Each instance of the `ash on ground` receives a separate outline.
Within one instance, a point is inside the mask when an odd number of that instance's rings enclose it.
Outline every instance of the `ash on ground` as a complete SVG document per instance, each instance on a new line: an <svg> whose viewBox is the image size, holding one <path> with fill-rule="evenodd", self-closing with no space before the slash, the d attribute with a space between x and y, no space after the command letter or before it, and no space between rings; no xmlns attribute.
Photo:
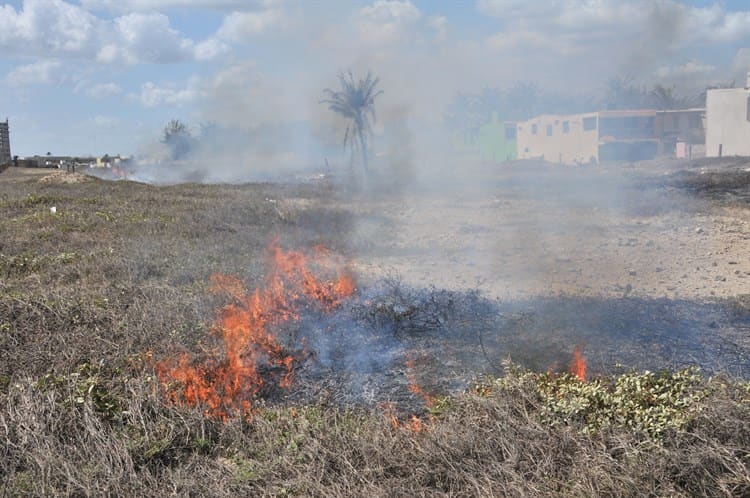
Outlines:
<svg viewBox="0 0 750 498"><path fill-rule="evenodd" d="M595 298L563 296L504 302L483 297L478 291L455 291L433 288L422 289L405 286L397 278L387 278L365 289L332 314L309 312L286 333L290 342L304 345L306 359L300 366L290 398L296 400L323 396L338 403L372 405L388 401L418 410L424 402L408 389L411 376L428 395L440 395L464 390L477 376L502 374L501 363L506 357L531 370L563 372L567 370L574 347L582 345L591 375L616 373L632 369L653 371L698 366L707 374L722 373L746 378L750 377L750 301L741 299L698 302L682 300L629 298Z"/></svg>

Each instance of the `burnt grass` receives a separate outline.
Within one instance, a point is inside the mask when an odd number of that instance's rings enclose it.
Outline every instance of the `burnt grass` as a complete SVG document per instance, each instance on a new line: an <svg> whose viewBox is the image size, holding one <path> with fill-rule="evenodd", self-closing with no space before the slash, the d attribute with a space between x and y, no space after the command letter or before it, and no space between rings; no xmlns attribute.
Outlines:
<svg viewBox="0 0 750 498"><path fill-rule="evenodd" d="M746 297L705 303L627 298L612 300L566 296L508 303L491 301L474 292L406 288L394 277L370 283L332 315L310 313L291 329L279 331L285 339L304 337L310 347L297 363L297 382L290 392L268 392L251 419L212 420L196 408L167 403L154 371L154 361L185 351L206 355L215 346L208 330L222 299L207 292L210 275L217 272L235 275L252 286L262 281L268 242L277 235L285 248L302 248L322 244L346 256L355 245L347 237L358 220L340 205L350 202L329 183L159 186L97 180L41 183L33 177L4 181L11 169L0 177L0 496L162 496L168 494L203 496L645 496L742 496L750 493L750 394L747 385L750 306ZM473 389L484 375L501 376L504 358L536 371L565 371L574 345L583 345L593 373L605 378L626 369L672 369L697 364L716 379L703 378L704 393L688 423L655 439L637 428L615 425L593 433L574 420L554 425L544 418L544 403L521 380L495 392ZM430 424L421 434L391 426L381 402L395 402L401 416L417 413ZM414 359L414 372L423 388L440 399L439 409L428 410L407 388L405 359ZM692 188L686 176L678 188Z"/></svg>

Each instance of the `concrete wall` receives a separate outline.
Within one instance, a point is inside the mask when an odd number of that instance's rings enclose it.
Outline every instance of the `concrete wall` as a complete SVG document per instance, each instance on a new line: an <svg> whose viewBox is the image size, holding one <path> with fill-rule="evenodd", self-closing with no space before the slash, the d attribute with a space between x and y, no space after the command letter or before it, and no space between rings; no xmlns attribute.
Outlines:
<svg viewBox="0 0 750 498"><path fill-rule="evenodd" d="M517 124L517 146L519 159L541 158L547 161L570 165L598 161L598 145L599 139L597 121L597 113L570 115L547 115L534 118ZM584 122L591 128L591 123L595 124L592 129L584 130Z"/></svg>
<svg viewBox="0 0 750 498"><path fill-rule="evenodd" d="M706 157L731 156L750 156L750 111L748 107L750 103L750 90L738 88L732 89L720 89L708 90L706 104Z"/></svg>

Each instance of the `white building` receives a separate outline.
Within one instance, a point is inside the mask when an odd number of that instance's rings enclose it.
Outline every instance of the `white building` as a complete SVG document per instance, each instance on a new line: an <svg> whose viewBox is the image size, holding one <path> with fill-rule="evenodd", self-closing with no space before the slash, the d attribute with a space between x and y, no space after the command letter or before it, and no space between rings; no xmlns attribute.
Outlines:
<svg viewBox="0 0 750 498"><path fill-rule="evenodd" d="M706 157L735 156L750 156L750 72L748 72L745 88L713 89L707 91L706 106Z"/></svg>

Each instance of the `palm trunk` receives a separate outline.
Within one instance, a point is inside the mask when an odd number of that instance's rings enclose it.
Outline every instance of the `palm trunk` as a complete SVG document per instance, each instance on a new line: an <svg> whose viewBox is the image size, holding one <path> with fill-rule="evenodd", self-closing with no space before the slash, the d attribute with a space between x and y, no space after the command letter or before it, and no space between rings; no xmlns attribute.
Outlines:
<svg viewBox="0 0 750 498"><path fill-rule="evenodd" d="M363 173L365 178L367 177L369 172L368 169L368 162L367 153L366 142L362 128L363 127L359 127L358 135L362 157Z"/></svg>

